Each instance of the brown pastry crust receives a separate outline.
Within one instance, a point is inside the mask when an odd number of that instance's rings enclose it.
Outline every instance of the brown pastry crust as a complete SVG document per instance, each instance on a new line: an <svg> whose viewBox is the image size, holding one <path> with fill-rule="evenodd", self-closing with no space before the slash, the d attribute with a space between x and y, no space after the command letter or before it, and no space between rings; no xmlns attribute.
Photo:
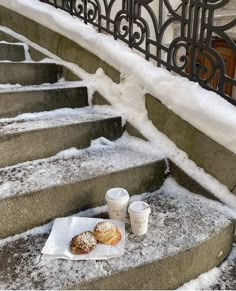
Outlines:
<svg viewBox="0 0 236 291"><path fill-rule="evenodd" d="M107 221L103 221L97 223L94 229L94 235L97 241L108 245L115 245L121 240L122 236L120 231L118 227L117 227L112 223Z"/></svg>
<svg viewBox="0 0 236 291"><path fill-rule="evenodd" d="M97 243L97 242L92 232L88 231L86 231L73 237L70 243L70 249L73 254L77 255L86 254L90 252L96 247Z"/></svg>

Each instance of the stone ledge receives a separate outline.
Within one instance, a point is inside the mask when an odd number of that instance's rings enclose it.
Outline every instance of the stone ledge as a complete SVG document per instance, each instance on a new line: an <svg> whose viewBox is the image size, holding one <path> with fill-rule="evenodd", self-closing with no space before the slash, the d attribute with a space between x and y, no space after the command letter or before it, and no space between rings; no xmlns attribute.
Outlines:
<svg viewBox="0 0 236 291"><path fill-rule="evenodd" d="M57 82L58 78L60 75L61 67L55 64L51 63L33 63L27 62L29 63L15 62L17 63L9 62L0 62L0 84L18 84L27 86L28 85L40 85L46 83L53 83Z"/></svg>
<svg viewBox="0 0 236 291"><path fill-rule="evenodd" d="M156 128L168 136L177 146L188 154L189 158L196 162L201 167L228 187L231 191L236 184L236 155L231 152L204 134L170 110L154 97L150 95L146 95L146 106L150 120L152 121Z"/></svg>
<svg viewBox="0 0 236 291"><path fill-rule="evenodd" d="M62 108L76 108L86 106L88 106L87 87L55 87L43 86L37 88L33 87L29 90L22 90L22 88L14 90L6 90L0 92L0 118L7 118L16 116L23 113L31 112L35 112L46 111Z"/></svg>
<svg viewBox="0 0 236 291"><path fill-rule="evenodd" d="M25 61L25 54L23 45L17 44L0 43L0 59L1 61L5 61L20 62Z"/></svg>
<svg viewBox="0 0 236 291"><path fill-rule="evenodd" d="M198 194L200 193L203 196L213 200L220 201L215 195L208 190L202 186L191 177L183 170L177 166L174 162L168 159L170 170L171 177L172 175L178 183L178 184L192 192Z"/></svg>

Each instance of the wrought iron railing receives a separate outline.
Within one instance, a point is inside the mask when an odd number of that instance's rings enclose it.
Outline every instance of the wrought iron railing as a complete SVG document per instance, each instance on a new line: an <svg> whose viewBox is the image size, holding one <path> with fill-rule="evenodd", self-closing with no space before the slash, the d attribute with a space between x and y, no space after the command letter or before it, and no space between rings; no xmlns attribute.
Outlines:
<svg viewBox="0 0 236 291"><path fill-rule="evenodd" d="M227 47L232 53L235 63L236 59L236 43L228 36L227 31L236 27L236 19L226 24L219 26L214 25L214 19L216 11L228 4L232 0L180 0L176 8L171 4L171 0L40 0L63 10L81 19L87 24L91 24L97 28L98 32L110 34L116 39L123 41L130 47L142 53L147 60L153 61L159 66L164 67L171 71L198 83L203 87L219 94L232 103L236 104L236 101L230 97L233 88L236 88L236 81L234 73L230 75L227 71L227 65L222 54L213 45L212 40L216 37L223 39ZM168 35L175 29L176 35L170 41Z"/></svg>

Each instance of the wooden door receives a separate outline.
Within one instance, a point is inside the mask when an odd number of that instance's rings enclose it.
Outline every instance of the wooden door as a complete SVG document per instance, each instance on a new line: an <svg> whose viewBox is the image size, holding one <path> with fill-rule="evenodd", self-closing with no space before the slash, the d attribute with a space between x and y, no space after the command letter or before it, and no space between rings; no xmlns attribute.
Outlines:
<svg viewBox="0 0 236 291"><path fill-rule="evenodd" d="M212 48L216 50L222 57L224 61L225 67L225 74L231 78L234 79L236 60L236 56L233 51L226 42L222 39L214 39L212 42ZM212 66L208 58L209 57L204 56L204 52L207 56L208 53L203 51L203 54L199 52L197 52L196 61L196 65L201 64L201 68L203 66L207 68L208 69L204 71L202 68L200 71L200 78L203 80L207 80L210 76L212 73ZM214 77L211 81L209 85L213 88L217 89L218 85L219 73L221 72L217 71L216 71L214 75ZM230 82L226 82L224 86L224 93L228 95L228 96L232 96L232 91L233 87L231 83ZM189 73L190 69L191 68L187 67L186 72ZM212 55L209 56L212 57Z"/></svg>
<svg viewBox="0 0 236 291"><path fill-rule="evenodd" d="M233 51L226 42L222 39L214 39L212 43L212 47L223 57L225 65L225 74L231 78L233 79L234 77L235 72L236 56ZM232 96L232 91L233 87L231 83L227 82L224 87L224 93L228 95L228 96ZM213 88L216 88L217 84L217 80L213 80L216 82L212 85L216 86Z"/></svg>

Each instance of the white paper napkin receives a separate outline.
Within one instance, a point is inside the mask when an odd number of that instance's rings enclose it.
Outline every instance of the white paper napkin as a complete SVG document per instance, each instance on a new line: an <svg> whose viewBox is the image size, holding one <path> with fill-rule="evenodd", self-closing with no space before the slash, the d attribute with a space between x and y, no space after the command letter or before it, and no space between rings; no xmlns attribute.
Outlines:
<svg viewBox="0 0 236 291"><path fill-rule="evenodd" d="M96 224L101 221L108 221L104 219L94 218L81 217L72 216L64 218L57 218L54 223L51 233L42 251L43 255L43 258L57 259L82 260L103 260L111 258L120 256L124 254L125 238L125 226L124 222L117 220L108 220L120 229L122 235L122 239L118 244L114 246L98 243L95 249L88 254L80 255L75 255L71 253L70 248L70 242L72 238L76 235L81 233L85 231L93 231Z"/></svg>

